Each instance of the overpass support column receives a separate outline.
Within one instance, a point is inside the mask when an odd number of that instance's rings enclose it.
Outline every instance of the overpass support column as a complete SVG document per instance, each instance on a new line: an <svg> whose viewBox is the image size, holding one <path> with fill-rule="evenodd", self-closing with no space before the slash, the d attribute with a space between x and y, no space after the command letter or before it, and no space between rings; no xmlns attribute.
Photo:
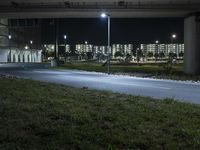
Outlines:
<svg viewBox="0 0 200 150"><path fill-rule="evenodd" d="M184 42L185 46L184 63L184 69L185 73L192 75L199 75L200 73L200 13L195 13L197 14L193 14L185 18L184 25Z"/></svg>

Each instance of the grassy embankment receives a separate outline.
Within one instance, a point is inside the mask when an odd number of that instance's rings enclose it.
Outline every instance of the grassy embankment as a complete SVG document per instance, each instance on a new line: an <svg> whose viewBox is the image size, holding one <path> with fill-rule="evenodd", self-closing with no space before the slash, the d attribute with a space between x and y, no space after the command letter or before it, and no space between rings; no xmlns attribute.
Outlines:
<svg viewBox="0 0 200 150"><path fill-rule="evenodd" d="M9 149L35 149L59 149L57 150L66 149L154 149L200 149L200 106L178 102L171 100L156 100L149 98L140 97L117 94L109 92L74 88L58 85L43 83L29 80L17 79L10 79L0 78L0 150Z"/></svg>
<svg viewBox="0 0 200 150"><path fill-rule="evenodd" d="M158 78L172 79L177 80L193 80L195 81L200 80L200 76L193 76L184 74L183 69L183 64L181 64L173 65L171 70L169 70L163 67L165 65L163 64L141 64L139 65L135 64L132 64L128 65L111 65L110 69L111 73L123 73L132 75L136 75L137 77L138 73L140 73L145 74L140 76L146 76ZM102 66L102 64L92 63L65 63L65 64L58 67L60 69L73 69L89 71L103 72L107 72L107 66Z"/></svg>

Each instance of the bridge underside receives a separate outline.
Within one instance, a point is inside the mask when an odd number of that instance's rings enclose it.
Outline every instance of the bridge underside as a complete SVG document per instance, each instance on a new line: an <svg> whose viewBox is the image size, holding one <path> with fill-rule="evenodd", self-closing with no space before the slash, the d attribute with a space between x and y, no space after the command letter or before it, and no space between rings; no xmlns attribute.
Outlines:
<svg viewBox="0 0 200 150"><path fill-rule="evenodd" d="M130 10L107 10L103 9L87 10L63 10L63 11L59 9L58 11L56 10L48 10L44 11L40 10L38 12L37 10L31 11L27 11L25 12L21 11L5 12L1 12L0 10L0 18L45 18L98 18L102 12L106 11L107 12L110 14L111 18L148 18L152 17L153 18L158 17L156 18L169 17L184 17L192 11L188 11L187 13L184 11L172 11L158 10L154 11L150 10L136 10L138 9Z"/></svg>
<svg viewBox="0 0 200 150"><path fill-rule="evenodd" d="M99 17L99 15L103 10L109 13L111 17L116 18L122 18L126 17L130 18L141 17L183 17L189 13L196 12L200 11L200 1L198 0L155 0L66 0L68 1L60 0L7 0L0 3L0 17L13 18L70 18L68 17L75 18L80 18L84 17L87 18L91 18Z"/></svg>

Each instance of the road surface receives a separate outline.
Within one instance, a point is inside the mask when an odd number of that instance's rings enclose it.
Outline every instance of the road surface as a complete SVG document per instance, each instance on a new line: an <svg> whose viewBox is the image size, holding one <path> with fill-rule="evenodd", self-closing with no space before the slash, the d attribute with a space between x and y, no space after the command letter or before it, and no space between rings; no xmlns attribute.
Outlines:
<svg viewBox="0 0 200 150"><path fill-rule="evenodd" d="M184 101L192 103L200 104L200 83L182 82L178 81L162 80L143 78L115 75L108 75L103 73L89 72L84 71L66 70L55 70L44 68L48 65L42 65L44 66L38 65L39 66L30 65L27 67L23 65L20 66L0 64L0 73L13 75L25 78L30 78L36 80L53 83L62 84L74 87L88 87L89 89L106 90L121 93L144 96L149 96L162 99L167 98L173 98L177 100Z"/></svg>

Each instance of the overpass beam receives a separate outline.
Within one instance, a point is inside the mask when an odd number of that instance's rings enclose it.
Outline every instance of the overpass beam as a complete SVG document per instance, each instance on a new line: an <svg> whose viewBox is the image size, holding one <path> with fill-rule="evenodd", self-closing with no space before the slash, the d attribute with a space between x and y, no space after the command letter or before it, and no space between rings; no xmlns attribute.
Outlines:
<svg viewBox="0 0 200 150"><path fill-rule="evenodd" d="M199 75L200 73L200 13L194 13L196 14L192 14L186 17L184 21L184 42L185 46L184 63L184 70L186 74L195 75Z"/></svg>

